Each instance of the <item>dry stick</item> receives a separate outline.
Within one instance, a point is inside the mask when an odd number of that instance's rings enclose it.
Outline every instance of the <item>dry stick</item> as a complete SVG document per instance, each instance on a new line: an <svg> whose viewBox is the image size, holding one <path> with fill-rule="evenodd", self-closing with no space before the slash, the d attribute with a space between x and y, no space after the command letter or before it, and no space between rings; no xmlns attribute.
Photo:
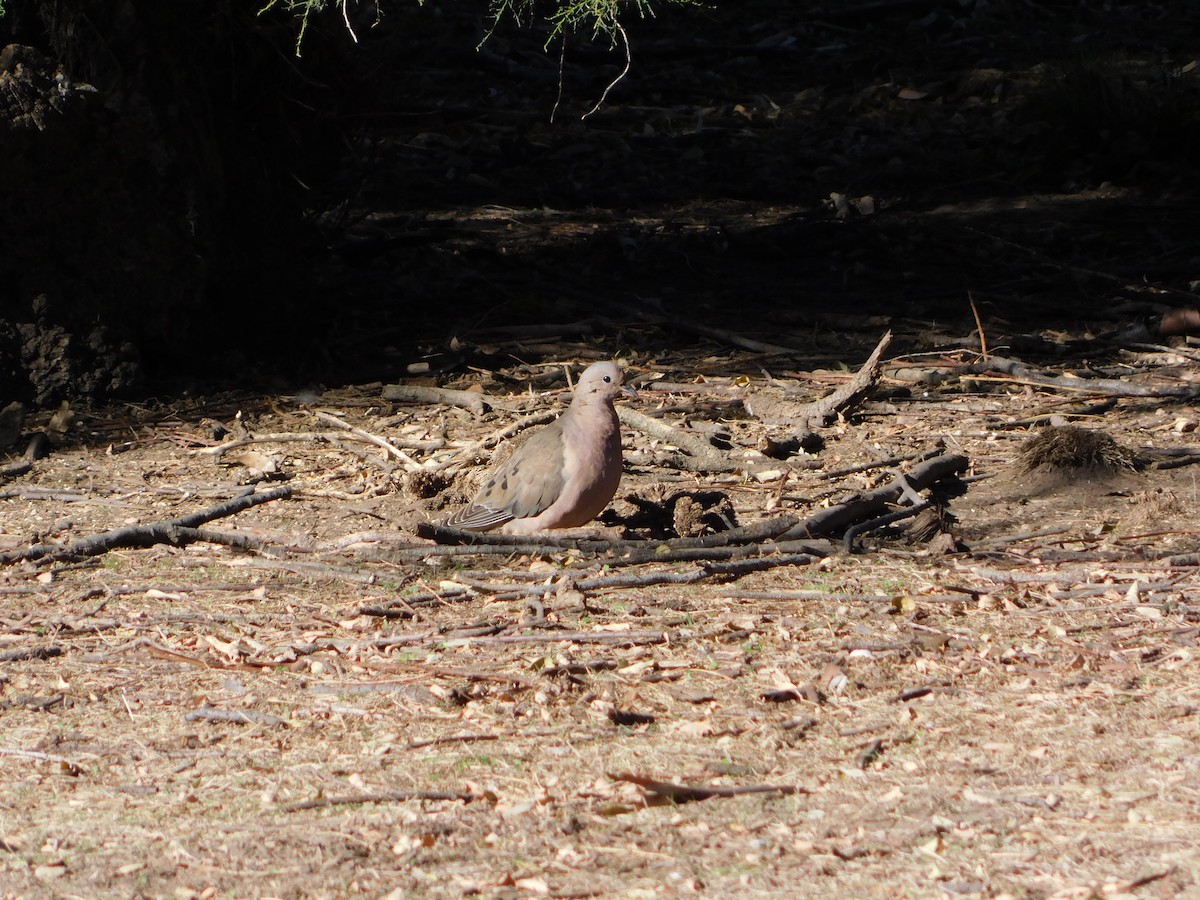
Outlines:
<svg viewBox="0 0 1200 900"><path fill-rule="evenodd" d="M683 785L661 781L631 773L609 773L608 777L615 781L620 781L635 784L654 794L677 803L699 801L717 797L725 798L748 794L768 794L791 795L810 792L808 790L794 785L764 785L704 787Z"/></svg>
<svg viewBox="0 0 1200 900"><path fill-rule="evenodd" d="M840 413L856 405L879 380L882 355L892 342L892 334L889 330L883 336L864 364L850 380L828 395L807 405L800 415L815 427L827 425Z"/></svg>
<svg viewBox="0 0 1200 900"><path fill-rule="evenodd" d="M232 450L255 444L267 443L318 442L336 443L349 438L367 443L376 442L359 434L340 432L289 432L260 434L237 439L218 445L196 449L192 453L217 458ZM393 445L402 449L426 451L440 449L445 445L434 441L392 441Z"/></svg>
<svg viewBox="0 0 1200 900"><path fill-rule="evenodd" d="M984 359L987 359L989 355L986 334L984 330L979 312L973 296L973 292L968 291L968 299L977 328L977 332L980 338L981 352Z"/></svg>
<svg viewBox="0 0 1200 900"><path fill-rule="evenodd" d="M290 724L284 719L270 714L249 710L227 710L205 706L187 713L184 717L185 721L209 721L264 725L274 727L286 727Z"/></svg>
<svg viewBox="0 0 1200 900"><path fill-rule="evenodd" d="M660 420L653 418L626 405L617 407L618 417L623 424L678 447L688 455L688 459L681 461L681 467L692 471L721 473L735 471L739 466L711 444L703 438L685 433Z"/></svg>
<svg viewBox="0 0 1200 900"><path fill-rule="evenodd" d="M322 411L316 411L315 415L318 420L341 428L373 444L382 448L388 453L398 459L407 471L415 471L423 467L402 450L386 440L363 429L350 425L333 415Z"/></svg>
<svg viewBox="0 0 1200 900"><path fill-rule="evenodd" d="M970 464L966 457L959 455L942 455L915 466L911 471L896 478L891 484L854 497L848 501L815 514L781 535L781 541L832 534L840 534L856 523L883 515L887 510L888 504L894 502L905 493L905 482L915 490L923 490L938 481L963 473Z"/></svg>
<svg viewBox="0 0 1200 900"><path fill-rule="evenodd" d="M939 447L933 450L922 450L903 456L889 457L839 469L822 471L818 476L821 480L831 480L878 469L897 466L907 462L920 461L945 452Z"/></svg>
<svg viewBox="0 0 1200 900"><path fill-rule="evenodd" d="M55 489L41 488L34 486L25 486L0 492L0 499L7 499L18 498L24 500L49 500L64 503L78 502L88 497L90 492L73 489Z"/></svg>
<svg viewBox="0 0 1200 900"><path fill-rule="evenodd" d="M459 639L449 638L437 638L438 643L456 641L474 644L505 644L565 642L576 643L595 643L622 646L635 646L665 643L669 639L664 631L618 632L542 632L524 635L510 635L467 637ZM679 636L672 636L673 641Z"/></svg>
<svg viewBox="0 0 1200 900"><path fill-rule="evenodd" d="M1200 451L1183 448L1140 448L1136 455L1140 464L1143 460L1148 467L1158 471L1179 468L1200 461Z"/></svg>
<svg viewBox="0 0 1200 900"><path fill-rule="evenodd" d="M736 577L752 572L787 566L808 565L825 554L821 553L795 552L722 562L705 559L705 564L684 572L664 571L596 576L575 581L574 587L583 592L617 588L636 588L664 584L689 584L715 577ZM411 618L413 609L475 599L478 595L476 590L457 589L442 593L432 592L357 608L356 614L396 618ZM514 600L529 597L540 597L557 590L557 585L495 586L494 600ZM777 547L793 546L789 545L764 545L763 550L769 552ZM651 556L643 560L636 560L632 564L659 560ZM808 542L797 542L796 547L810 548ZM480 586L479 590L487 590L488 586ZM396 610L397 605L407 609Z"/></svg>
<svg viewBox="0 0 1200 900"><path fill-rule="evenodd" d="M49 452L49 439L45 432L36 430L32 435L26 450L19 460L0 469L0 477L17 477L27 473L31 470L33 462L47 456Z"/></svg>
<svg viewBox="0 0 1200 900"><path fill-rule="evenodd" d="M474 798L471 794L458 792L416 791L385 791L339 796L321 797L284 805L281 809L287 812L300 811L342 805L393 802L405 802L413 800L428 801L460 801L466 803L471 802Z"/></svg>
<svg viewBox="0 0 1200 900"><path fill-rule="evenodd" d="M485 413L490 403L489 399L477 392L429 386L393 384L384 386L382 392L383 399L406 403L429 404L454 406L466 409L478 417Z"/></svg>
<svg viewBox="0 0 1200 900"><path fill-rule="evenodd" d="M979 375L991 372L997 372L1011 376L1021 383L1067 391L1074 391L1123 397L1164 397L1191 398L1200 394L1200 389L1183 385L1177 386L1146 386L1133 384L1115 379L1056 376L1042 375L1019 361L994 356L987 360L966 365L953 370L956 375Z"/></svg>
<svg viewBox="0 0 1200 900"><path fill-rule="evenodd" d="M73 769L80 768L78 764L68 758L39 751L27 750L11 748L0 748L0 755L7 756L12 756L48 762L57 762Z"/></svg>
<svg viewBox="0 0 1200 900"><path fill-rule="evenodd" d="M499 740L513 735L489 734L459 734L409 742L405 747L406 750L413 750L431 746L453 743L458 743Z"/></svg>
<svg viewBox="0 0 1200 900"><path fill-rule="evenodd" d="M1182 348L1172 347L1166 345L1139 343L1131 343L1126 346L1132 349L1150 352L1166 353L1175 355L1195 361L1200 362L1200 354L1188 351Z"/></svg>
<svg viewBox="0 0 1200 900"><path fill-rule="evenodd" d="M28 649L22 649L0 652L0 662L9 662L33 660L43 660L63 655L63 650L60 646L51 646Z"/></svg>
<svg viewBox="0 0 1200 900"><path fill-rule="evenodd" d="M0 555L0 565L23 560L47 559L54 561L99 555L118 547L146 547L162 543L179 543L181 538L189 536L194 540L201 524L237 513L254 506L291 496L291 488L284 486L257 493L247 494L204 510L174 519L146 525L124 527L77 540L64 547L39 544Z"/></svg>
<svg viewBox="0 0 1200 900"><path fill-rule="evenodd" d="M557 536L553 534L529 535L508 535L496 532L479 532L453 528L431 523L420 523L417 528L417 535L437 540L442 544L492 545L509 548L513 552L538 552L548 549L569 549L599 553L609 551L616 553L628 550L642 550L650 546L667 548L671 550L724 546L732 544L755 542L777 536L797 524L798 516L783 515L771 519L697 538L679 538L660 541L632 540L615 540L607 541Z"/></svg>

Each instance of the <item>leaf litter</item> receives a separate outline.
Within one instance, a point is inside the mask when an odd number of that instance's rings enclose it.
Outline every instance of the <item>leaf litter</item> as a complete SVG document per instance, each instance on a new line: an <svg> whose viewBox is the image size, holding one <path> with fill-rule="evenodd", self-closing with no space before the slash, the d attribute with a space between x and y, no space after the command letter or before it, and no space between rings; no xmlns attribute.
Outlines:
<svg viewBox="0 0 1200 900"><path fill-rule="evenodd" d="M410 364L415 393L352 385L301 396L216 395L197 401L78 411L70 438L5 479L0 552L16 554L131 529L155 540L0 569L0 761L7 791L0 819L0 883L17 897L59 892L191 896L492 895L1174 896L1197 890L1200 594L1194 470L1196 372L1184 339L1118 333L1172 303L1190 303L1182 213L1167 197L1143 205L1117 187L1027 196L1009 209L1000 184L1055 165L1069 182L1081 157L1117 167L1129 148L1087 143L1089 124L1034 117L1017 102L1062 103L1031 68L965 68L958 26L933 15L910 23L912 43L944 54L893 82L775 91L787 40L748 29L741 65L765 78L759 95L701 111L692 100L723 76L660 33L650 33L652 85L619 86L570 145L548 131L529 139L582 185L624 159L610 208L474 207L461 180L461 208L409 221L397 239L432 240L458 260L389 256L380 270L453 295L470 327ZM624 355L644 397L635 409L683 435L626 426L627 477L601 533L558 545L435 545L414 533L470 496L473 476L524 415L540 422L565 384L561 363ZM735 152L755 161L741 186L812 194L795 169L821 169L829 209L733 204L622 215L619 191L653 191L681 125L704 117L688 136L687 161L715 178ZM874 521L847 552L830 536L799 536L785 565L767 533L722 547L720 534L789 517L803 521L888 486L948 511L931 529ZM502 117L464 124L447 114L425 124L430 140L390 146L414 186L473 161L515 172ZM1086 427L1086 444L1117 471L1057 477L1030 489L1029 438ZM995 116L1010 117L1012 139L985 193L935 187L979 163ZM767 304L750 317L725 305L713 259L726 241ZM511 298L506 332L486 330L497 287L516 296L536 282L562 289L561 320ZM889 327L896 342L853 405L811 421L812 406L851 382ZM1134 95L1151 83L1131 65L1104 83L1108 113L1146 125ZM777 264L803 244L812 295L850 284L836 308L795 302L794 270ZM932 451L965 456L969 469L915 488L904 479ZM193 530L177 521L279 483L288 489ZM1097 76L1094 64L1048 82L1069 99ZM634 263L662 311L609 274ZM592 281L563 278L554 246L580 254ZM867 20L800 34L880 39ZM704 330L673 327L680 295L703 314ZM869 50L829 42L823 59L862 64ZM961 297L965 257L994 289ZM845 172L875 172L870 197L845 191ZM612 538L646 544L647 557L623 561ZM697 441L731 466L696 466ZM1154 294L1140 278L1150 256L1160 263ZM411 90L445 72L427 59ZM1168 15L1168 3L1107 12ZM252 439L253 456L213 451ZM932 166L896 153L920 145ZM952 206L906 202L915 191Z"/></svg>

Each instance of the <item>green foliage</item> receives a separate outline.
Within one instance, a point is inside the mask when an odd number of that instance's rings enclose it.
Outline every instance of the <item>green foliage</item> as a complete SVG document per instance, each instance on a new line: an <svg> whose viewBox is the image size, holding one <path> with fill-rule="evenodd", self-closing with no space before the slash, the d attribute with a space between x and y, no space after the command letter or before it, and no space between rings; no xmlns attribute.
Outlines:
<svg viewBox="0 0 1200 900"><path fill-rule="evenodd" d="M552 27L547 44L565 32L577 32L589 29L595 34L606 34L615 41L620 28L620 19L629 10L644 18L653 14L653 3L649 0L491 0L491 10L494 26L508 16L521 25L540 19ZM699 5L703 0L657 0L657 2L681 5Z"/></svg>
<svg viewBox="0 0 1200 900"><path fill-rule="evenodd" d="M630 11L641 17L652 15L654 5L670 4L696 6L702 5L706 0L491 0L490 10L494 27L509 17L519 25L526 26L535 21L545 22L551 27L547 45L564 33L591 30L593 34L606 34L614 41L621 30L620 19ZM299 24L296 47L298 55L311 16L323 12L331 5L340 10L350 28L344 5L350 0L268 0L259 11L260 15L278 6L294 15ZM0 0L0 13L2 13L4 0ZM416 0L422 6L426 0Z"/></svg>
<svg viewBox="0 0 1200 900"><path fill-rule="evenodd" d="M296 42L296 55L300 55L301 47L311 16L324 11L329 4L329 0L270 0L258 10L258 14L262 15L280 5L288 12L294 15L299 24ZM349 0L334 0L335 5L345 11L344 4ZM423 4L424 0L417 0Z"/></svg>

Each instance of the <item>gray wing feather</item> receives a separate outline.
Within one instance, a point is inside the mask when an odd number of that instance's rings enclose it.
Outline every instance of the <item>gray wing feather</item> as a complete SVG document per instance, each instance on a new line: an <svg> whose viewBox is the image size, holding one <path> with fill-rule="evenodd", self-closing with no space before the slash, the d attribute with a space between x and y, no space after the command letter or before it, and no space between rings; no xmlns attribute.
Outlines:
<svg viewBox="0 0 1200 900"><path fill-rule="evenodd" d="M562 428L559 420L536 433L512 454L491 477L469 505L445 521L447 525L466 529L486 531L518 518L531 518L545 511L561 494L563 486L563 461Z"/></svg>

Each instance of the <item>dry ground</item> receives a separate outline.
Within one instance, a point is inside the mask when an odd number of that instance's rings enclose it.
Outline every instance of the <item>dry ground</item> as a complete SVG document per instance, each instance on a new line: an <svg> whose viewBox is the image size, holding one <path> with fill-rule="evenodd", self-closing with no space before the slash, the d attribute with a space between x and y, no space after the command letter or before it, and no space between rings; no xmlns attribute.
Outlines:
<svg viewBox="0 0 1200 900"><path fill-rule="evenodd" d="M863 550L723 581L547 594L544 623L519 600L495 599L504 586L595 576L606 560L563 551L484 558L469 555L396 562L416 520L462 494L462 484L429 501L405 491L404 467L370 444L315 440L251 445L274 458L296 494L209 525L256 538L272 550L252 554L209 543L115 550L83 564L12 565L3 571L0 879L7 896L280 896L401 895L570 896L1172 896L1200 892L1197 644L1200 578L1183 557L1197 550L1195 471L1189 467L1034 488L1009 465L1027 430L1012 421L1086 406L1007 381L907 392L885 377L892 396L825 430L825 472L912 453L936 437L972 460L972 475L995 474L952 502L966 550L938 556L897 536L868 539ZM462 410L380 402L377 388L153 410L129 408L76 425L88 440L59 451L4 487L3 547L69 540L121 525L169 519L236 495L248 469L205 455L216 419L261 435L331 430L314 413L326 409L379 436L450 444L411 455L432 460L552 399L518 394L481 420ZM891 477L887 468L829 479L805 457L764 463L751 448L768 428L757 418L730 419L731 457L766 475L691 476L655 463L665 452L640 434L627 434L628 475L610 521L638 522L630 497L661 501L665 489L723 491L742 525ZM779 396L742 352L696 360L634 360L645 410ZM1187 447L1196 407L1123 402L1103 424L1125 446ZM674 803L614 776L622 773L694 786L794 786L800 790ZM1130 379L1141 384L1194 383L1194 365L1158 355ZM653 391L652 377L676 383L699 367L714 373L689 393ZM828 371L796 383L818 396L842 378ZM406 597L390 619L361 612ZM633 570L689 571L680 563Z"/></svg>
<svg viewBox="0 0 1200 900"><path fill-rule="evenodd" d="M272 469L293 494L207 526L253 540L256 551L207 542L115 550L80 563L16 563L0 571L0 896L244 897L435 896L1200 897L1199 546L1195 466L1070 481L1024 478L1011 466L1023 441L1053 415L1106 430L1126 448L1190 449L1200 414L1190 398L1114 396L1097 376L1160 389L1196 385L1196 352L1157 332L1118 332L1197 301L1195 4L868 4L852 17L780 0L750 1L633 25L636 67L595 117L578 121L624 61L604 48L568 55L560 117L550 126L559 63L541 56L541 38L500 33L482 56L465 5L425 4L362 33L379 66L360 148L373 166L323 282L335 313L311 343L278 297L229 326L251 362L265 341L292 348L325 388L82 409L50 456L0 486L0 552L174 518L239 495L254 467ZM891 477L898 463L939 443L971 460L966 493L951 500L961 546L950 552L885 531L844 552L730 578L572 590L562 579L698 570L696 561L620 566L618 559L563 550L482 557L411 550L413 525L462 501L482 452L447 485L406 473L559 399L563 363L621 355L643 388L636 408L720 442L739 472L690 474L661 442L627 430L627 476L607 523L658 541L673 493L721 492L743 526L789 510L802 514ZM824 447L775 461L755 456L765 437L787 438L801 404L841 384L889 327L897 335L877 391L849 416L818 430ZM483 417L450 406L383 401L377 380L484 389L496 402ZM1069 377L1051 388L1005 372L962 372L981 350L973 299L991 350ZM782 788L673 803L619 775L697 786ZM205 451L230 435L326 432L334 437L253 444L219 462ZM317 416L320 411L408 448L409 463ZM517 590L550 581L544 622Z"/></svg>

